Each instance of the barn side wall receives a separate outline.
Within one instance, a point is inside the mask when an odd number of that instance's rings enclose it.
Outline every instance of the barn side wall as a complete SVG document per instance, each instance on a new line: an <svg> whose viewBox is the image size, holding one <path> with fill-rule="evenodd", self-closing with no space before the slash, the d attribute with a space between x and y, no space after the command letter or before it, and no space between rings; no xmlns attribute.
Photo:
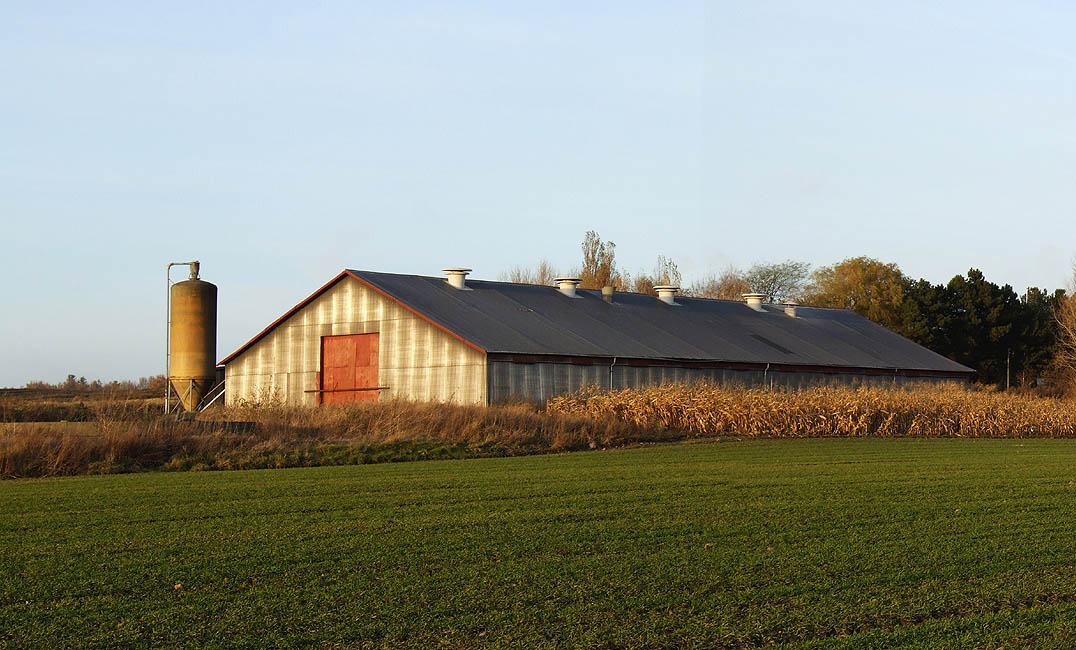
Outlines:
<svg viewBox="0 0 1076 650"><path fill-rule="evenodd" d="M492 361L488 363L489 381L489 398L492 403L519 400L543 402L551 397L572 392L588 385L617 389L674 383L686 383L707 380L727 385L754 387L768 386L790 388L805 388L819 385L901 387L929 384L964 382L947 378L842 374L709 368L685 368L670 366L591 365L547 362L527 363L507 361Z"/></svg>
<svg viewBox="0 0 1076 650"><path fill-rule="evenodd" d="M292 315L226 365L226 401L227 405L283 400L289 405L317 405L317 384L321 363L321 336L379 332L379 384L388 388L380 392L380 400L396 398L474 404L486 404L486 359L484 353L474 349L351 277L344 277L311 302Z"/></svg>

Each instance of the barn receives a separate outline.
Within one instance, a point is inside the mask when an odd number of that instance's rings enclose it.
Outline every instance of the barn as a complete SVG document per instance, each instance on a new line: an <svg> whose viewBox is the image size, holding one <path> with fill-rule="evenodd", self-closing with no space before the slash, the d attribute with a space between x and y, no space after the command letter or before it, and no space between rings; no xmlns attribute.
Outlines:
<svg viewBox="0 0 1076 650"><path fill-rule="evenodd" d="M681 297L676 286L655 287L658 295L578 289L578 278L559 278L554 287L467 279L469 269L452 268L441 278L346 269L223 360L228 405L274 400L310 406L343 402L394 399L482 404L521 399L540 402L587 385L616 388L705 379L751 386L800 387L817 384L882 385L969 381L973 370L939 355L849 310L764 304L759 294L746 294L744 302Z"/></svg>

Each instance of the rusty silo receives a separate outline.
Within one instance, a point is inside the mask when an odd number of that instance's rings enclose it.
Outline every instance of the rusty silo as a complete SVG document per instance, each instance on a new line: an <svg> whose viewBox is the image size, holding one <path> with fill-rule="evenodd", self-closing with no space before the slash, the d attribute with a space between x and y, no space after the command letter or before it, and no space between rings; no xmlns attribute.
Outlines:
<svg viewBox="0 0 1076 650"><path fill-rule="evenodd" d="M202 399L215 384L216 372L216 322L217 288L214 284L199 280L199 262L190 262L190 279L172 285L170 291L169 352L169 380L183 407L188 411L196 410Z"/></svg>

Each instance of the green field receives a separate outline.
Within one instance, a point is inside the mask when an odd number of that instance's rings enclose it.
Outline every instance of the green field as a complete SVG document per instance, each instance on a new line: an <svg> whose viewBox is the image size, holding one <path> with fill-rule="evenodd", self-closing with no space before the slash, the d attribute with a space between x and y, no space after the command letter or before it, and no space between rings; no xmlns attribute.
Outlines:
<svg viewBox="0 0 1076 650"><path fill-rule="evenodd" d="M1076 442L1054 440L813 439L706 443L532 457L240 472L164 473L1 482L0 489L0 647L472 647L657 648L1076 647Z"/></svg>

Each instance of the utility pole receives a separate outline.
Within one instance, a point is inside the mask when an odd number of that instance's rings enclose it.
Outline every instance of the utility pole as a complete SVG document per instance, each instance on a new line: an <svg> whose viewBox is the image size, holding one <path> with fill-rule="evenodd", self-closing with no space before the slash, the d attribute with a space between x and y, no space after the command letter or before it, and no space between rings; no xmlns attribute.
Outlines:
<svg viewBox="0 0 1076 650"><path fill-rule="evenodd" d="M1006 390L1008 390L1010 386L1010 380L1011 358L1011 348L1007 349L1006 374Z"/></svg>

